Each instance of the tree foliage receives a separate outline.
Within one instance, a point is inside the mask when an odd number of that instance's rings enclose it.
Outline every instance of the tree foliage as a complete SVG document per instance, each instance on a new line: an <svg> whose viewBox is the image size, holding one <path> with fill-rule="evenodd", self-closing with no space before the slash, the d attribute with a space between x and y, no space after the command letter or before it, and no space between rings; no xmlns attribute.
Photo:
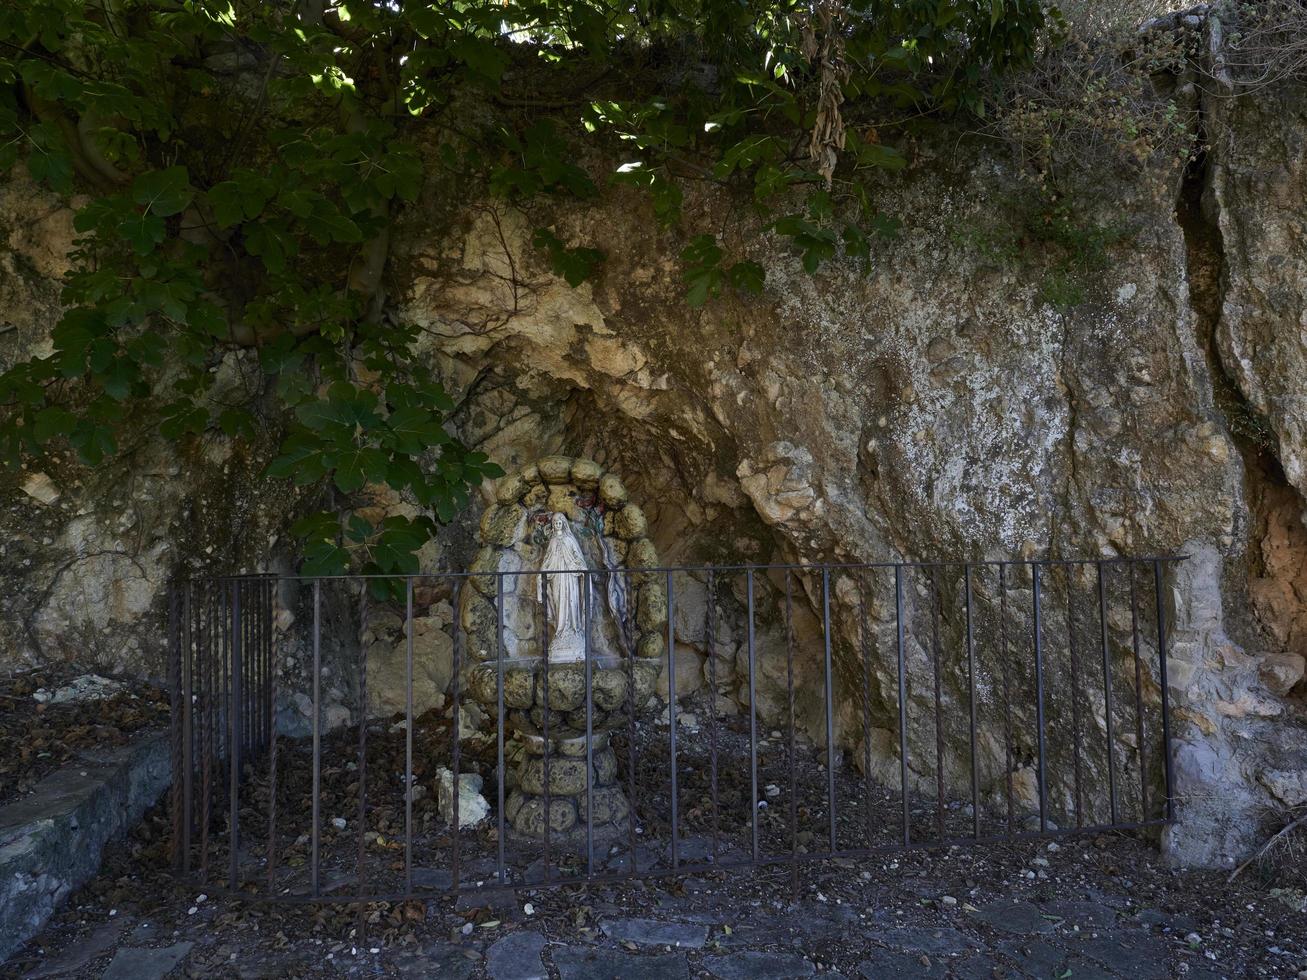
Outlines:
<svg viewBox="0 0 1307 980"><path fill-rule="evenodd" d="M27 0L0 10L0 172L16 165L61 194L86 193L75 219L78 238L49 355L31 357L0 376L0 452L10 464L67 447L92 466L116 452L128 416L149 412L165 437L183 442L217 430L236 438L274 431L282 447L267 476L320 490L324 510L298 523L310 571L415 571L417 550L497 466L450 435L451 397L410 356L422 329L396 320L386 305L385 274L391 218L410 201L454 187L521 203L542 197L592 199L613 184L642 188L659 220L683 233L686 299L700 305L727 291L765 289L765 271L681 217L686 182L708 180L739 192L773 234L791 243L810 272L840 253L869 262L871 237L894 235L894 224L878 214L867 176L905 166L894 135L938 114L984 112L983 81L994 72L1028 61L1055 17L1041 0L826 0L815 7L792 0L508 0L435 3L310 0ZM554 270L573 286L602 273L603 253L541 227L533 241ZM369 523L353 510L367 484L384 484L413 500L428 516ZM234 394L222 365L256 350L263 383ZM620 159L608 175L577 161Z"/></svg>

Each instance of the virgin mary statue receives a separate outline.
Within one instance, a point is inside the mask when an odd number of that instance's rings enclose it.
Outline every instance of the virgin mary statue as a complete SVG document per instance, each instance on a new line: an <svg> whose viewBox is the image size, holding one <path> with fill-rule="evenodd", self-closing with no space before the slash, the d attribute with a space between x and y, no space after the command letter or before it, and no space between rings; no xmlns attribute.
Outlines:
<svg viewBox="0 0 1307 980"><path fill-rule="evenodd" d="M547 618L551 633L548 656L550 662L574 662L584 659L584 624L582 603L588 578L587 565L580 546L565 515L556 511L550 518L550 533L540 567L541 574L537 583L537 600L544 602L547 589Z"/></svg>

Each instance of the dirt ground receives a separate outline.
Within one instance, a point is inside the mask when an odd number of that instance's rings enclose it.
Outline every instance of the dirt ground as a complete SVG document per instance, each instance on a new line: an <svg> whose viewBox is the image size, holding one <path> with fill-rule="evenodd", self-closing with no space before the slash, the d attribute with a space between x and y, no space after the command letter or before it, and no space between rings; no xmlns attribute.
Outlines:
<svg viewBox="0 0 1307 980"><path fill-rule="evenodd" d="M432 893L403 901L349 903L361 836L365 880L375 893L402 884L404 732L386 723L369 726L365 767L357 765L357 729L335 732L326 743L322 776L322 880L333 902L299 902L308 874L311 768L307 745L283 738L279 743L274 901L267 901L268 767L251 766L241 794L243 888L231 894L219 884L227 863L221 776L214 776L209 879L172 872L169 819L161 804L127 840L110 846L101 874L73 896L38 937L0 970L0 976L245 977L423 976L504 980L537 976L568 980L676 976L756 977L1159 978L1307 977L1307 902L1274 866L1254 866L1231 882L1229 872L1182 872L1166 868L1152 840L1137 833L1102 833L1009 843L942 846L864 857L674 874L636 881L538 886L545 867L539 846L506 845L509 875L523 887L495 890L496 820L459 833L460 885L483 890L454 897L438 893L451 884L452 833L429 792L414 807L414 882ZM737 719L711 736L703 728L678 740L678 856L682 862L727 864L750 855L748 729ZM798 743L792 765L786 736L765 731L759 748L760 850L765 855L815 857L829 842L825 753ZM665 726L639 725L633 771L625 735L613 740L638 815L636 852L640 872L671 872L669 778ZM841 847L898 839L903 800L841 764L835 782L838 806L836 836ZM414 727L417 784L425 786L449 759L448 720L430 716ZM494 744L470 741L460 768L483 773L494 815ZM929 839L941 815L930 799L910 801L913 841ZM595 870L610 873L629 870L629 843L600 845ZM968 832L973 823L965 802L949 801L943 817L948 835ZM582 875L587 859L552 851L550 876ZM359 782L367 788L367 819L357 823ZM1004 815L984 812L986 830Z"/></svg>

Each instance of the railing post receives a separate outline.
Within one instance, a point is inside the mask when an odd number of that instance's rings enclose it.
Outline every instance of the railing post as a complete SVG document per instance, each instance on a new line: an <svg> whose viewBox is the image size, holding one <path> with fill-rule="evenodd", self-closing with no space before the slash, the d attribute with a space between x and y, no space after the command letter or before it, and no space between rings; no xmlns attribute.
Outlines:
<svg viewBox="0 0 1307 980"><path fill-rule="evenodd" d="M321 660L320 651L321 629L321 579L315 578L313 582L312 691L312 788L311 811L311 894L315 897L320 896L320 808L321 786Z"/></svg>
<svg viewBox="0 0 1307 980"><path fill-rule="evenodd" d="M1033 628L1036 686L1036 716L1038 759L1039 823L1041 833L1047 832L1047 792L1043 670L1041 584L1041 565L1035 562L1032 567Z"/></svg>
<svg viewBox="0 0 1307 980"><path fill-rule="evenodd" d="M1110 820L1114 824L1119 822L1117 780L1115 763L1114 730L1113 720L1114 708L1112 673L1110 661L1108 607L1105 574L1105 563L1100 559L1097 563L1097 579L1100 619L1100 634L1105 701L1105 714L1110 804Z"/></svg>
<svg viewBox="0 0 1307 980"><path fill-rule="evenodd" d="M898 675L899 725L901 793L903 828L903 843L905 847L911 845L910 801L907 723L907 688L906 681L903 567L901 563L895 565L896 648Z"/></svg>
<svg viewBox="0 0 1307 980"><path fill-rule="evenodd" d="M964 601L968 684L969 692L969 742L971 769L971 783L973 818L973 838L979 840L981 833L981 825L979 791L979 770L977 752L977 691L973 623L971 566L968 562L964 567Z"/></svg>
<svg viewBox="0 0 1307 980"><path fill-rule="evenodd" d="M497 882L502 886L507 884L505 862L506 812L505 781L505 750L504 659L504 606L505 596L503 572L496 572L496 694L497 716L497 785L499 806L497 844Z"/></svg>
<svg viewBox="0 0 1307 980"><path fill-rule="evenodd" d="M674 652L674 580L672 571L667 571L666 576L666 648L668 688L669 750L670 774L671 841L671 859L674 871L679 865L678 784L676 745L677 716L675 659Z"/></svg>
<svg viewBox="0 0 1307 980"><path fill-rule="evenodd" d="M1166 820L1171 823L1175 821L1174 793L1170 728L1169 690L1167 660L1167 631L1162 568L1161 560L1153 559L1159 660L1159 679L1161 690L1162 732L1166 801Z"/></svg>
<svg viewBox="0 0 1307 980"><path fill-rule="evenodd" d="M830 845L832 853L837 850L837 824L836 819L833 678L831 632L829 567L822 567L823 632L824 646L825 719L827 746L828 808Z"/></svg>
<svg viewBox="0 0 1307 980"><path fill-rule="evenodd" d="M414 600L412 576L406 576L405 581L405 763L404 789L405 815L404 819L405 833L404 867L405 895L411 895L413 891L413 864L413 801L414 787L413 742L414 711L413 700L414 632Z"/></svg>
<svg viewBox="0 0 1307 980"><path fill-rule="evenodd" d="M241 593L239 580L233 579L231 583L230 630L231 653L230 658L231 679L230 734L228 747L229 757L230 802L229 819L229 889L237 889L239 880L239 783L242 748L243 719L242 714L243 685Z"/></svg>
<svg viewBox="0 0 1307 980"><path fill-rule="evenodd" d="M746 571L747 621L747 657L750 727L750 779L751 793L750 800L751 850L752 860L756 863L759 859L759 810L757 764L757 714L756 695L754 570L751 565Z"/></svg>
<svg viewBox="0 0 1307 980"><path fill-rule="evenodd" d="M184 750L184 733L182 699L182 646L179 603L182 586L175 583L168 589L168 673L170 697L170 748L172 779L169 802L172 828L170 847L173 870L181 870L184 847L182 840L183 812L182 782L181 773L183 768L189 761Z"/></svg>

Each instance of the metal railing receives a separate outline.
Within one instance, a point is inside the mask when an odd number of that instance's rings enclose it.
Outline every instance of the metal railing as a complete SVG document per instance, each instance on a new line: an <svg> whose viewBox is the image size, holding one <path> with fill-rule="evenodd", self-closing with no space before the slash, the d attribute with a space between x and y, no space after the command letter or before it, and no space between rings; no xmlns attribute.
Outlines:
<svg viewBox="0 0 1307 980"><path fill-rule="evenodd" d="M679 567L583 571L583 656L574 664L552 663L548 588L538 611L526 616L540 572L308 578L266 575L215 577L179 583L172 591L173 853L177 869L283 901L375 901L507 887L536 887L710 872L842 858L1082 832L1155 828L1174 819L1167 676L1167 575L1179 556L1077 560ZM370 708L369 656L361 611L398 616L402 651L402 712ZM414 678L439 658L414 651L417 618L431 619L450 639L449 710L417 710ZM490 818L460 828L459 780L466 769L484 774ZM685 699L675 695L680 670L701 671L703 689ZM672 699L665 719L654 720L648 693L663 682ZM453 806L432 805L442 794L436 762L452 771ZM487 709L480 732L461 730L469 704ZM583 787L562 788L558 773L573 773L584 756ZM544 815L541 827L522 819L524 806ZM666 613L650 598L661 587ZM430 614L448 601L448 617Z"/></svg>

